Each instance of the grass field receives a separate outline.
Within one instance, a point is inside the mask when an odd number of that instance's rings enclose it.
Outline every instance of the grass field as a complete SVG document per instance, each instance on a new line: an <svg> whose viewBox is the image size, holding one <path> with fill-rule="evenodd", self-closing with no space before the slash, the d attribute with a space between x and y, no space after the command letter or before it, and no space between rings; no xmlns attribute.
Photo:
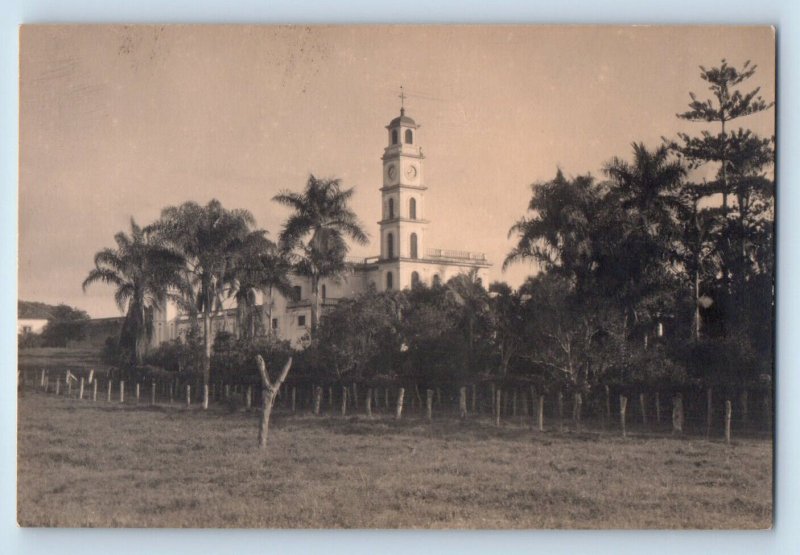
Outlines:
<svg viewBox="0 0 800 555"><path fill-rule="evenodd" d="M257 415L216 406L205 412L196 407L136 405L72 400L28 391L19 401L18 448L18 521L21 526L159 527L470 528L767 528L772 522L772 443L762 439L746 439L729 444L701 439L607 434L536 433L521 424L494 428L488 419L463 423L445 418L429 424L413 416L399 423L387 418L294 416L275 409L267 453L256 450Z"/></svg>
<svg viewBox="0 0 800 555"><path fill-rule="evenodd" d="M109 366L103 362L101 349L90 346L84 347L57 348L45 347L18 350L18 366L29 368L48 368L52 367L63 368L93 368L97 370L105 369Z"/></svg>

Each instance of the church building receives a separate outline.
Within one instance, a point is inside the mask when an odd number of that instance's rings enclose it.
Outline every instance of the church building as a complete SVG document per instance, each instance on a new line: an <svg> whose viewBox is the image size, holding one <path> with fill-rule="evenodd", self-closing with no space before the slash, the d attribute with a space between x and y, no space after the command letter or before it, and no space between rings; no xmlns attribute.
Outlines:
<svg viewBox="0 0 800 555"><path fill-rule="evenodd" d="M398 290L412 287L416 283L431 285L445 282L456 275L476 269L485 283L490 265L483 253L427 247L425 233L434 216L425 210L425 195L428 189L424 177L424 156L418 142L418 126L401 106L400 115L392 120L387 127L387 145L382 156L383 170L383 183L379 190L382 210L379 225L380 251L378 255L361 259L348 258L350 272L336 280L328 279L320 282L321 310L335 305L339 299L355 296L372 288L378 291ZM268 305L259 307L267 317L272 330L279 338L289 340L296 347L302 346L307 339L311 321L310 279L292 274L293 294L289 299L277 293L271 298L261 299ZM153 341L155 345L178 337L191 327L189 316L172 314L169 307L156 315ZM212 328L215 333L221 330L236 332L234 309L229 309L213 317Z"/></svg>

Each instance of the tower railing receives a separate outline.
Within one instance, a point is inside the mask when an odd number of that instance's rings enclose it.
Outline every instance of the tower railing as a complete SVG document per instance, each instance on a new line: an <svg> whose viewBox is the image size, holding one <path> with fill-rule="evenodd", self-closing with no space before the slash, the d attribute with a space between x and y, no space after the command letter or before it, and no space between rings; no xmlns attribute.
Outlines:
<svg viewBox="0 0 800 555"><path fill-rule="evenodd" d="M446 249L429 248L425 250L425 257L435 259L463 260L484 262L486 261L486 257L485 253Z"/></svg>

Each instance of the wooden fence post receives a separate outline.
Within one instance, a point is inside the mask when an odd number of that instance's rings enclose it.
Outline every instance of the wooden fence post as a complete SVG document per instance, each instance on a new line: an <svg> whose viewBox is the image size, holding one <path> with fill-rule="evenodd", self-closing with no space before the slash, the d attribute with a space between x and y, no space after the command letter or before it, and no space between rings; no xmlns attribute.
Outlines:
<svg viewBox="0 0 800 555"><path fill-rule="evenodd" d="M622 433L623 437L626 437L626 414L627 402L628 400L626 396L620 395L620 418Z"/></svg>
<svg viewBox="0 0 800 555"><path fill-rule="evenodd" d="M430 423L432 420L432 408L434 391L431 389L426 389L426 407L427 419Z"/></svg>
<svg viewBox="0 0 800 555"><path fill-rule="evenodd" d="M342 391L341 410L341 414L343 417L346 416L347 406L348 389L346 386L342 386Z"/></svg>
<svg viewBox="0 0 800 555"><path fill-rule="evenodd" d="M742 416L741 418L743 423L747 423L748 419L748 393L747 388L741 391L739 400L740 402L740 411Z"/></svg>
<svg viewBox="0 0 800 555"><path fill-rule="evenodd" d="M376 387L372 389L373 401L373 405L377 408L379 407L379 403L378 388Z"/></svg>
<svg viewBox="0 0 800 555"><path fill-rule="evenodd" d="M59 395L60 393L60 378L57 378L56 381L55 395Z"/></svg>
<svg viewBox="0 0 800 555"><path fill-rule="evenodd" d="M291 390L291 412L294 413L296 412L296 386L293 386Z"/></svg>
<svg viewBox="0 0 800 555"><path fill-rule="evenodd" d="M471 412L476 415L477 394L476 389L476 384L473 383L471 386Z"/></svg>
<svg viewBox="0 0 800 555"><path fill-rule="evenodd" d="M645 394L640 391L639 397L641 414L642 418L642 424L646 426L647 424L646 405Z"/></svg>
<svg viewBox="0 0 800 555"><path fill-rule="evenodd" d="M461 420L466 419L467 415L467 397L466 386L461 386L459 390L459 416Z"/></svg>
<svg viewBox="0 0 800 555"><path fill-rule="evenodd" d="M673 426L673 433L682 433L683 427L683 407L682 394L678 392L673 398L672 422Z"/></svg>
<svg viewBox="0 0 800 555"><path fill-rule="evenodd" d="M203 410L207 410L209 405L210 389L209 384L204 384L203 387L203 395L202 406Z"/></svg>
<svg viewBox="0 0 800 555"><path fill-rule="evenodd" d="M358 410L358 394L356 381L352 383L353 397L353 404L354 410Z"/></svg>
<svg viewBox="0 0 800 555"><path fill-rule="evenodd" d="M93 396L93 402L96 402L97 400L98 380L94 378L93 383L93 393L92 398Z"/></svg>
<svg viewBox="0 0 800 555"><path fill-rule="evenodd" d="M40 379L40 388L44 389L45 375L45 370L43 369L41 370Z"/></svg>
<svg viewBox="0 0 800 555"><path fill-rule="evenodd" d="M538 428L540 432L544 432L544 399L545 399L544 395L539 395L538 402Z"/></svg>
<svg viewBox="0 0 800 555"><path fill-rule="evenodd" d="M579 432L581 431L581 425L582 399L582 394L579 392L574 392L574 399L573 418L576 431Z"/></svg>
<svg viewBox="0 0 800 555"><path fill-rule="evenodd" d="M500 422L502 405L501 403L502 399L502 388L497 388L495 392L495 400L494 404L495 412L495 424L498 428L500 426Z"/></svg>
<svg viewBox="0 0 800 555"><path fill-rule="evenodd" d="M107 402L111 403L112 397L112 389L113 381L111 377L109 375L107 385Z"/></svg>
<svg viewBox="0 0 800 555"><path fill-rule="evenodd" d="M608 385L604 385L605 395L605 399L606 417L607 421L611 421L611 408L610 393L610 389Z"/></svg>
<svg viewBox="0 0 800 555"><path fill-rule="evenodd" d="M384 387L384 406L388 412L390 408L389 405L389 387L387 386L388 387Z"/></svg>
<svg viewBox="0 0 800 555"><path fill-rule="evenodd" d="M495 408L496 400L496 386L494 382L493 381L490 385L491 411L492 415L496 414L496 406Z"/></svg>
<svg viewBox="0 0 800 555"><path fill-rule="evenodd" d="M71 397L72 391L72 380L70 379L71 375L68 371L67 373L67 378L66 376L67 385L67 389L68 389L67 394L70 398ZM43 376L43 387L45 378Z"/></svg>
<svg viewBox="0 0 800 555"><path fill-rule="evenodd" d="M186 383L186 405L188 408L191 404L191 384Z"/></svg>
<svg viewBox="0 0 800 555"><path fill-rule="evenodd" d="M315 391L313 411L314 415L319 416L321 408L322 399L323 391L321 386L315 386Z"/></svg>
<svg viewBox="0 0 800 555"><path fill-rule="evenodd" d="M397 401L396 406L396 412L395 416L396 420L400 420L402 415L404 397L405 389L402 387L400 387L398 393Z"/></svg>
<svg viewBox="0 0 800 555"><path fill-rule="evenodd" d="M45 378L45 385L44 390L46 394L49 390L49 375L46 375Z"/></svg>
<svg viewBox="0 0 800 555"><path fill-rule="evenodd" d="M174 383L171 382L169 385L169 404L173 404L174 394Z"/></svg>
<svg viewBox="0 0 800 555"><path fill-rule="evenodd" d="M124 403L125 381L120 379L119 400L120 403Z"/></svg>
<svg viewBox="0 0 800 555"><path fill-rule="evenodd" d="M138 405L140 398L140 383L137 382L136 385L135 390L135 394L136 402Z"/></svg>
<svg viewBox="0 0 800 555"><path fill-rule="evenodd" d="M245 400L246 410L250 410L252 406L252 386L248 385L246 391L245 396Z"/></svg>
<svg viewBox="0 0 800 555"><path fill-rule="evenodd" d="M731 437L731 424L732 408L730 400L725 400L725 435L726 443L730 443Z"/></svg>
<svg viewBox="0 0 800 555"><path fill-rule="evenodd" d="M658 390L656 391L655 396L655 402L656 420L657 426L661 424L660 398Z"/></svg>
<svg viewBox="0 0 800 555"><path fill-rule="evenodd" d="M88 383L91 384L93 383L94 379L94 369L90 369L90 372L88 378Z"/></svg>
<svg viewBox="0 0 800 555"><path fill-rule="evenodd" d="M512 417L516 417L517 415L517 403L518 393L517 388L513 388L512 399Z"/></svg>
<svg viewBox="0 0 800 555"><path fill-rule="evenodd" d="M368 418L372 418L372 411L373 389L371 388L367 388L367 393L365 401L365 411Z"/></svg>
<svg viewBox="0 0 800 555"><path fill-rule="evenodd" d="M557 407L559 423L559 431L563 432L563 393L559 390L557 394Z"/></svg>
<svg viewBox="0 0 800 555"><path fill-rule="evenodd" d="M711 429L712 425L712 413L713 409L712 398L712 388L708 386L707 393L707 406L706 439L710 438Z"/></svg>
<svg viewBox="0 0 800 555"><path fill-rule="evenodd" d="M156 403L156 383L154 379L152 382L151 380L151 405L155 405Z"/></svg>
<svg viewBox="0 0 800 555"><path fill-rule="evenodd" d="M521 411L520 413L523 418L529 416L527 395L525 391L520 391L521 403Z"/></svg>

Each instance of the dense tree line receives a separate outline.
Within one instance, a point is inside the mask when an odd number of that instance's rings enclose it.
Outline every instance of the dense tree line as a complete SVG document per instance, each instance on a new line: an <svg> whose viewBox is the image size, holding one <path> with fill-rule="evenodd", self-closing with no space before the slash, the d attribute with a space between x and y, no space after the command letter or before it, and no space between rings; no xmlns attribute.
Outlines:
<svg viewBox="0 0 800 555"><path fill-rule="evenodd" d="M311 280L312 316L308 349L295 354L295 372L322 382L399 380L413 385L473 383L479 379L527 381L539 387L586 391L603 384L753 383L769 379L772 374L774 298L774 137L763 138L744 128L731 130L732 122L773 107L754 91L738 91L757 69L747 62L740 71L723 61L719 67L700 70L713 98L701 101L691 92L689 110L677 117L714 126L695 135L681 134L653 147L635 142L629 155L609 159L600 176L571 176L559 168L551 180L533 183L527 212L508 232L516 243L505 259L504 266L532 260L540 271L515 289L502 282L483 284L475 271L429 287L419 283L404 291L369 291L321 311L319 285L322 279L337 279L350 270L345 262L348 240L363 244L368 238L348 204L352 194L337 181L310 177L302 193L283 191L273 200L292 209L276 244L269 240L248 211L224 209L217 200L203 206L191 202L165 209L156 223L115 236L117 247L99 252L84 286L99 280L116 286L116 301L128 312L120 343L132 368L147 362L174 370L197 370L207 384L212 376L256 375L255 356L284 358L290 347L270 335L270 298L274 289L287 295L291 271ZM188 336L145 355L151 327L147 318L169 298L195 317L196 327ZM213 342L209 324L227 298L237 305L235 333L220 333ZM692 180L701 167L714 179ZM267 300L257 312L256 292Z"/></svg>

